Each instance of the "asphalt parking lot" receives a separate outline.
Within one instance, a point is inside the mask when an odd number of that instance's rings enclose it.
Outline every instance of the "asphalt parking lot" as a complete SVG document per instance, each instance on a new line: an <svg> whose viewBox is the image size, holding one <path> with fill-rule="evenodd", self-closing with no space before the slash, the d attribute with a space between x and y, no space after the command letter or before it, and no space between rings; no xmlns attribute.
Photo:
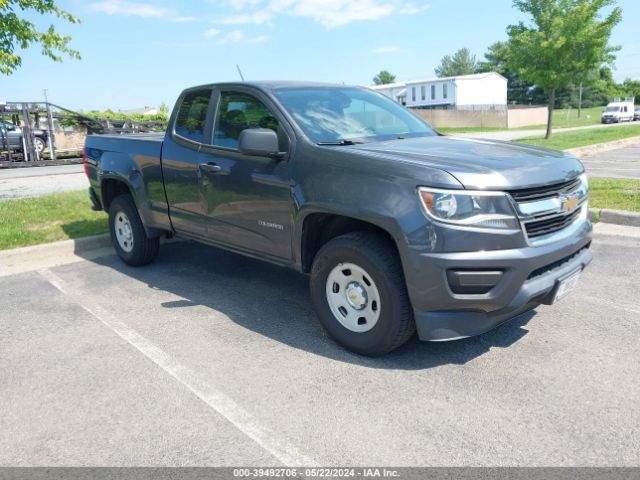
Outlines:
<svg viewBox="0 0 640 480"><path fill-rule="evenodd" d="M591 156L581 158L586 170L591 177L623 178L640 179L640 144L636 144L627 147L603 152L599 152Z"/></svg>
<svg viewBox="0 0 640 480"><path fill-rule="evenodd" d="M388 356L375 359L360 357L342 350L323 333L310 307L306 276L215 249L188 243L165 245L156 264L138 269L125 266L115 256L1 277L0 323L3 334L0 355L0 465L96 466L163 465L249 466L253 465L534 466L636 466L640 464L640 352L639 235L619 236L607 231L594 235L594 262L581 279L578 290L554 307L544 306L480 337L449 343L424 344L415 340Z"/></svg>

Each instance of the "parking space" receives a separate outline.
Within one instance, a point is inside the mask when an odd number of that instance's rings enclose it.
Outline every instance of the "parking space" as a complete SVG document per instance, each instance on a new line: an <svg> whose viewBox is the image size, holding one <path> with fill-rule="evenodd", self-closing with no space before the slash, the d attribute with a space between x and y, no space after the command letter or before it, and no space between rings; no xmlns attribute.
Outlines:
<svg viewBox="0 0 640 480"><path fill-rule="evenodd" d="M431 466L440 465L637 465L640 461L640 386L638 382L640 318L638 236L622 236L604 232L594 236L594 263L584 274L578 290L554 307L542 307L480 337L449 343L424 344L415 340L386 357L371 359L351 354L338 347L323 333L311 309L305 276L233 254L185 242L165 245L156 264L137 269L125 266L114 256L0 278L0 324L4 335L0 355L0 465L278 465L282 464Z"/></svg>

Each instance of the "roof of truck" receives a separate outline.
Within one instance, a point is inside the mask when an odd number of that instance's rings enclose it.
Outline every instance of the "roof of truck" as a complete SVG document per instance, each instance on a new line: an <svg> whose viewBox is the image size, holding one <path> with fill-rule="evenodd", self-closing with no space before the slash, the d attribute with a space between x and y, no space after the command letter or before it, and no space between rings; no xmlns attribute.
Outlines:
<svg viewBox="0 0 640 480"><path fill-rule="evenodd" d="M285 81L280 80L276 81L264 81L222 82L197 86L191 88L211 87L249 86L267 90L272 90L284 88L325 87L352 87L352 85L347 85L324 82L300 81Z"/></svg>

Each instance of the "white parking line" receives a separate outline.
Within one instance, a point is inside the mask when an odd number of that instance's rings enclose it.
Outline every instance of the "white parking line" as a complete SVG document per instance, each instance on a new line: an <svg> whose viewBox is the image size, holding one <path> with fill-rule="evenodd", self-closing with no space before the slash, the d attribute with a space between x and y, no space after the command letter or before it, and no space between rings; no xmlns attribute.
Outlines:
<svg viewBox="0 0 640 480"><path fill-rule="evenodd" d="M275 433L260 425L254 417L226 395L220 391L215 386L199 377L197 373L179 362L157 346L103 308L86 300L75 294L66 287L64 280L50 270L45 269L38 271L48 282L105 325L182 384L210 407L230 422L238 429L287 466L318 466L317 462L299 452L297 448L286 441L278 438Z"/></svg>

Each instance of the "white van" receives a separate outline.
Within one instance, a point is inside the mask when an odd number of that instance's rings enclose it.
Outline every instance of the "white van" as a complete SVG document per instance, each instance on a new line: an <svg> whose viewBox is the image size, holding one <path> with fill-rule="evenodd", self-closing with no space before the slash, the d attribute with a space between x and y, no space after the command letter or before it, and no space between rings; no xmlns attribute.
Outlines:
<svg viewBox="0 0 640 480"><path fill-rule="evenodd" d="M635 97L628 97L623 100L618 98L608 104L601 116L601 123L618 123L624 121L632 121L634 117L634 112L635 108L634 103Z"/></svg>

